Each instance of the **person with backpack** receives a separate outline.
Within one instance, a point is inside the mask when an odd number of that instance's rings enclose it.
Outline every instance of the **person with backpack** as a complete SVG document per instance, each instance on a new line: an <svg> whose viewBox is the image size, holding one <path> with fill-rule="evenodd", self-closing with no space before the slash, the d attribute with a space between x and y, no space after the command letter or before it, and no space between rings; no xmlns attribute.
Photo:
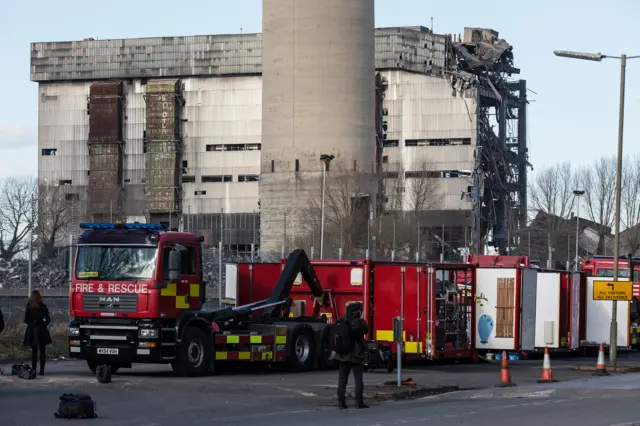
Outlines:
<svg viewBox="0 0 640 426"><path fill-rule="evenodd" d="M347 308L346 316L337 320L334 329L333 340L333 358L338 361L339 367L339 377L337 393L340 410L348 408L346 404L346 388L350 372L353 372L355 383L355 387L356 407L361 409L370 407L364 403L363 394L364 389L363 376L363 369L367 347L364 336L368 333L368 325L362 317L362 303L352 303Z"/></svg>

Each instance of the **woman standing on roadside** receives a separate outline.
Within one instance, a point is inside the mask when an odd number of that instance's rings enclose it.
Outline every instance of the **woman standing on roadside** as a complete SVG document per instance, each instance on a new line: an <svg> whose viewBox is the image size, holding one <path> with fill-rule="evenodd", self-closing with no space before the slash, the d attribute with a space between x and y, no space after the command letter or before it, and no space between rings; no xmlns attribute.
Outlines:
<svg viewBox="0 0 640 426"><path fill-rule="evenodd" d="M24 321L27 326L24 338L24 346L32 347L32 368L35 372L37 364L38 351L40 355L40 375L44 375L44 370L46 359L46 345L52 344L52 339L47 327L51 321L49 311L47 307L44 303L41 294L35 289L29 298L25 311L25 319Z"/></svg>

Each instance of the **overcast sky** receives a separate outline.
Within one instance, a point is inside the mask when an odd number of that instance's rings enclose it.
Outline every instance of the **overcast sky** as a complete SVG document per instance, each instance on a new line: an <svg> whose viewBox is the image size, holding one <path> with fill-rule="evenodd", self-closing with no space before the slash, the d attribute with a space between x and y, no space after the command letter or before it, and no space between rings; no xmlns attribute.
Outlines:
<svg viewBox="0 0 640 426"><path fill-rule="evenodd" d="M530 93L529 130L530 161L536 167L560 161L571 161L577 164L587 164L604 155L616 155L620 65L618 60L606 60L601 63L556 58L551 52L556 49L635 55L640 55L636 25L640 10L640 1L634 0L577 0L522 2L499 0L488 2L461 1L454 3L419 0L376 0L376 26L429 25L433 16L435 33L462 33L465 26L493 28L514 47L515 65L520 68L529 88L538 94ZM0 84L2 96L0 103L0 177L37 173L37 84L29 80L30 42L76 40L86 38L117 38L232 33L261 31L261 0L166 1L153 0L87 2L76 0L46 0L0 1ZM628 63L625 138L625 153L640 153L640 58Z"/></svg>

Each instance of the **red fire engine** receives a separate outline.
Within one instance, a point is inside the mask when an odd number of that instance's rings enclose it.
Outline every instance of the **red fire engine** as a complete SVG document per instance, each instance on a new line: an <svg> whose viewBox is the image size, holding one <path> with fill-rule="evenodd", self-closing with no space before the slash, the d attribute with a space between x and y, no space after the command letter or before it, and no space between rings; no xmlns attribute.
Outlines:
<svg viewBox="0 0 640 426"><path fill-rule="evenodd" d="M82 232L77 241L78 249L70 294L69 355L73 358L84 359L93 371L101 364L111 365L113 370L130 367L134 363L170 363L175 371L182 375L200 375L214 370L218 362L231 361L262 362L286 362L292 370L306 370L323 366L326 358L329 327L324 319L316 314L322 309L331 314L326 296L304 251L296 249L289 257L285 267L270 276L269 289L247 305L210 311L202 309L205 299L205 285L202 274L202 238L190 233L168 231L158 224L81 224ZM309 286L307 293L316 303L311 316L293 318L289 315L291 306L290 290L299 272Z"/></svg>
<svg viewBox="0 0 640 426"><path fill-rule="evenodd" d="M364 316L370 326L371 353L378 354L370 363L384 362L391 372L396 346L393 342L393 318L402 316L404 351L406 358L438 359L443 358L476 358L473 339L475 332L474 320L475 308L473 296L475 282L474 267L468 264L384 262L368 260L313 260L312 264L328 298L327 306L320 313L342 316L346 314L346 307L352 302L362 302L364 306ZM239 264L237 275L237 304L253 303L272 291L274 278L286 267L288 261L283 259L281 263ZM291 294L295 305L292 310L300 315L309 314L311 307L307 305L312 295L300 285L305 281L304 276L297 276Z"/></svg>

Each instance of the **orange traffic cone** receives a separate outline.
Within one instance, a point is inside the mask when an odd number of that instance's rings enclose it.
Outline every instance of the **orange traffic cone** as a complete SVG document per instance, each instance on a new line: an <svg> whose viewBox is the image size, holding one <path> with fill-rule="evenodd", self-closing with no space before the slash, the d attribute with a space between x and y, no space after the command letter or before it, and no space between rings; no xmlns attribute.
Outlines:
<svg viewBox="0 0 640 426"><path fill-rule="evenodd" d="M538 383L544 383L557 382L557 380L553 378L550 361L550 357L548 347L545 346L542 371L541 377L538 381Z"/></svg>
<svg viewBox="0 0 640 426"><path fill-rule="evenodd" d="M500 383L495 386L498 387L505 387L516 386L516 384L511 382L511 379L508 364L508 360L506 351L503 351L502 356L501 366L500 379Z"/></svg>
<svg viewBox="0 0 640 426"><path fill-rule="evenodd" d="M606 369L603 344L600 344L599 350L595 375L604 376L610 375L609 374Z"/></svg>

